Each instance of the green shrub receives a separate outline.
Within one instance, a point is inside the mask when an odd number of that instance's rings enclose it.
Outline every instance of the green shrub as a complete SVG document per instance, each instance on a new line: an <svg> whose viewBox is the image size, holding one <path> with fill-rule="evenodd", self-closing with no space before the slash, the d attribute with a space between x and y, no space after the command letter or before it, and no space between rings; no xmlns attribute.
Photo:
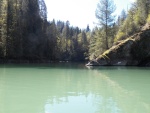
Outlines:
<svg viewBox="0 0 150 113"><path fill-rule="evenodd" d="M150 22L150 15L149 13L147 20L146 20L149 24Z"/></svg>
<svg viewBox="0 0 150 113"><path fill-rule="evenodd" d="M126 34L124 32L120 31L117 33L115 40L114 38L114 42L116 42L124 38Z"/></svg>

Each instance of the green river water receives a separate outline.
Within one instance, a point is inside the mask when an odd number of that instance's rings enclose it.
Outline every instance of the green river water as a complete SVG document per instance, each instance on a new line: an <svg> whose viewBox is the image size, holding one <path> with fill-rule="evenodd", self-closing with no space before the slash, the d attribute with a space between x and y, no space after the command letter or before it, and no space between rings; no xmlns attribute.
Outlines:
<svg viewBox="0 0 150 113"><path fill-rule="evenodd" d="M54 64L42 64L36 65L32 64L28 65L27 64L23 65L9 65L0 65L0 113L150 113L150 68L142 67L99 67L89 68L85 67L83 63L56 63Z"/></svg>

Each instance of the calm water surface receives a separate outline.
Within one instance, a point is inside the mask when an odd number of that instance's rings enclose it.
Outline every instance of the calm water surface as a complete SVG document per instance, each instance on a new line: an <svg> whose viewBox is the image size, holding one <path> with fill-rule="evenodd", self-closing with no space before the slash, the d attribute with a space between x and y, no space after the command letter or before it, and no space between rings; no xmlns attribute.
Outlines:
<svg viewBox="0 0 150 113"><path fill-rule="evenodd" d="M96 67L89 69L82 64L58 63L59 64L39 65L0 65L0 113L150 113L150 68L140 67L142 68L134 67Z"/></svg>

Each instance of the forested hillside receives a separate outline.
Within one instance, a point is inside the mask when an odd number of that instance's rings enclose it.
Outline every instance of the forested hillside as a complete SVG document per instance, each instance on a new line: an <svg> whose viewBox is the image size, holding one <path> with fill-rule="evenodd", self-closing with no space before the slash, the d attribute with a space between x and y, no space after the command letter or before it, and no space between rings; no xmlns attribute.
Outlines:
<svg viewBox="0 0 150 113"><path fill-rule="evenodd" d="M136 33L140 32L145 24L150 22L150 4L149 0L138 0L132 4L131 3L131 7L126 10L128 11L123 10L119 16L115 16L113 15L115 6L113 2L113 0L100 0L98 5L97 8L96 15L100 25L98 28L93 31L94 33L94 38L91 38L89 47L89 51L90 59L96 58L97 57L103 53L105 51L110 48L114 45L118 44L122 41ZM104 25L103 23L104 21ZM105 10L102 10L103 9Z"/></svg>
<svg viewBox="0 0 150 113"><path fill-rule="evenodd" d="M150 64L150 49L149 51L150 43L150 2L147 0L137 0L136 2L132 4L131 8L129 9L127 13L123 10L117 21L115 22L114 27L108 26L107 25L108 32L109 30L108 28L113 28L114 30L113 35L111 35L114 40L113 41L113 47L109 46L110 48L105 51L103 51L96 53L96 50L101 50L96 48L94 51L94 58L92 55L91 60L88 64L89 65L136 65L149 66ZM106 24L105 26L100 28L99 30L99 34L100 34L104 31L105 34L106 32ZM102 36L98 35L94 44L98 43L100 39L100 36L102 39ZM106 42L106 38L104 37L103 38ZM111 8L111 4L106 6L110 6ZM112 37L108 37L109 40ZM108 1L106 0L100 0L103 1ZM98 47L96 44L95 47ZM108 15L106 11L105 14L107 14ZM107 20L106 18L105 21Z"/></svg>
<svg viewBox="0 0 150 113"><path fill-rule="evenodd" d="M110 48L114 45L118 44L120 41L125 39L140 31L146 23L150 23L150 2L147 0L137 0L137 2L133 3L128 11L122 10L122 13L118 16L114 15L116 7L113 0L100 0L97 6L96 10L95 15L98 20L97 27L90 31L90 26L87 25L87 28L81 30L79 27L72 27L67 19L66 22L61 21L47 21L47 9L44 0L1 0L0 3L0 59L5 61L10 60L14 60L43 61L41 60L48 61L62 61L60 60L66 61L70 60L71 61L83 61L89 59L94 59Z"/></svg>
<svg viewBox="0 0 150 113"><path fill-rule="evenodd" d="M57 21L54 20L50 22L47 21L47 9L44 0L1 0L0 3L0 57L3 61L3 59L8 60L12 59L15 60L28 60L32 61L37 60L47 60L51 61L60 60L84 60L87 55L88 49L88 40L89 38L87 34L88 34L89 29L88 25L86 30L82 30L77 27L73 27L69 25L69 21L64 22L60 21L55 22Z"/></svg>

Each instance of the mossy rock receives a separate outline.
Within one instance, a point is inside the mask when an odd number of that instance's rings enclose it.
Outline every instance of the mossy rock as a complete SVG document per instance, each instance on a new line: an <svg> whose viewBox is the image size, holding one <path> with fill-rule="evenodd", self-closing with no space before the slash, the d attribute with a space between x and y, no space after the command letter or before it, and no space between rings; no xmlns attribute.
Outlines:
<svg viewBox="0 0 150 113"><path fill-rule="evenodd" d="M103 54L98 56L97 58L92 61L95 61L97 64L102 65L137 65L148 66L146 65L150 64L150 29L146 29L130 37L116 45L111 48L103 53Z"/></svg>

